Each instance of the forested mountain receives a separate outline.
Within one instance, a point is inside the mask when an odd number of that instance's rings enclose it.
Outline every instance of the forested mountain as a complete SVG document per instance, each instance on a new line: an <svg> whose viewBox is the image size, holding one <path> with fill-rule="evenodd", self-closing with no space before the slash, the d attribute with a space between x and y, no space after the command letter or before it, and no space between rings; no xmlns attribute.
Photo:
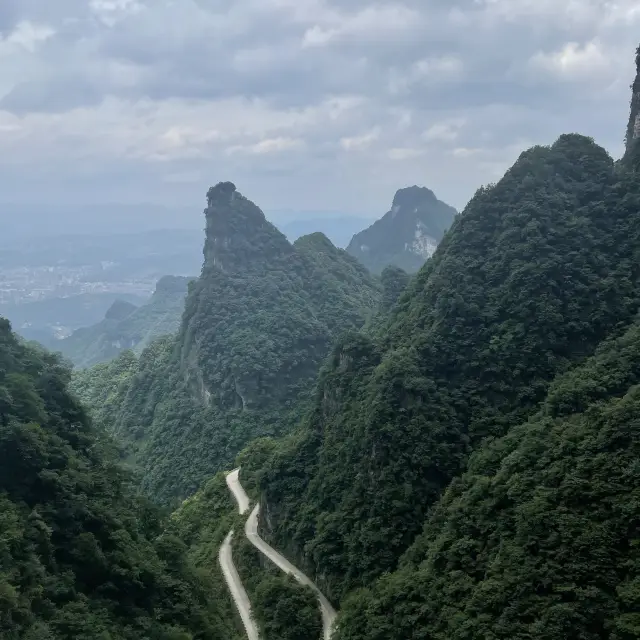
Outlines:
<svg viewBox="0 0 640 640"><path fill-rule="evenodd" d="M144 638L161 640L220 639L238 638L232 606L224 591L215 600L210 597L215 587L210 576L196 570L187 556L185 545L171 533L163 533L164 522L150 505L137 498L129 486L129 478L118 468L102 435L89 425L84 410L65 389L71 374L54 355L25 346L11 332L9 322L0 318L0 637L7 640L137 640Z"/></svg>
<svg viewBox="0 0 640 640"><path fill-rule="evenodd" d="M360 328L380 304L380 284L357 262L318 233L301 239L293 245L268 221L257 206L239 194L231 183L222 183L209 190L203 272L190 288L178 337L154 343L136 359L126 352L113 362L76 375L75 389L94 411L94 416L127 444L143 477L143 488L162 503L191 494L215 471L224 468L253 437L287 434L300 417L322 361L329 352L331 343L342 331Z"/></svg>
<svg viewBox="0 0 640 640"><path fill-rule="evenodd" d="M355 594L346 602L337 636L341 640L408 640L428 637L460 640L468 638L541 639L635 639L640 637L640 344L640 324L636 323L619 338L606 341L584 365L557 377L535 416L511 429L505 437L489 441L471 456L467 471L450 486L429 517L423 531L401 561L401 568L369 589Z"/></svg>
<svg viewBox="0 0 640 640"><path fill-rule="evenodd" d="M432 191L424 187L413 186L398 191L395 195L391 210L365 230L355 235L347 247L348 253L355 257L373 273L381 273L385 267L392 265L411 273L417 272L428 258L432 256L445 231L450 227L456 214L456 210L438 199Z"/></svg>
<svg viewBox="0 0 640 640"><path fill-rule="evenodd" d="M179 328L185 300L190 279L185 277L166 276L158 281L155 292L147 303L139 307L117 300L109 309L101 322L93 326L76 330L72 335L65 339L54 343L51 348L62 353L78 367L88 367L98 363L110 360L126 349L132 349L138 354L155 339L163 335L176 333Z"/></svg>
<svg viewBox="0 0 640 640"><path fill-rule="evenodd" d="M625 162L616 163L588 137L563 135L552 146L528 149L498 183L479 190L455 221L435 253L393 304L383 327L342 337L320 374L314 406L296 433L283 441L248 449L242 456L245 477L259 484L266 535L313 575L324 590L343 607L337 635L339 640L515 638L630 640L639 637L640 523L640 432L637 427L638 327L634 322L640 303L640 183L632 162L637 141L632 141ZM397 279L387 271L388 286Z"/></svg>

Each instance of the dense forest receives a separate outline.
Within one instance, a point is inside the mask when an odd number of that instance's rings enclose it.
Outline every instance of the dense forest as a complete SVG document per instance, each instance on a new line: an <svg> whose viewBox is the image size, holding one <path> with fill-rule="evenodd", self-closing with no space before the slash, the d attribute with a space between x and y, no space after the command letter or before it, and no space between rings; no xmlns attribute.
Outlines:
<svg viewBox="0 0 640 640"><path fill-rule="evenodd" d="M337 635L340 640L404 640L423 638L583 639L611 638L629 640L640 637L640 354L640 324L636 323L620 337L605 342L585 364L555 379L535 416L511 429L505 437L489 440L472 455L465 474L453 481L428 518L422 533L401 559L399 570L376 583L371 589L356 592L345 603Z"/></svg>
<svg viewBox="0 0 640 640"><path fill-rule="evenodd" d="M433 258L409 285L392 311L384 330L345 338L336 347L320 378L315 408L295 442L281 446L264 473L262 490L277 544L290 547L311 572L318 572L327 591L337 599L396 566L398 559L421 531L425 518L448 484L465 469L469 454L488 437L500 437L535 413L554 377L592 353L601 341L631 322L640 301L636 256L640 243L640 194L635 175L618 166L590 139L568 134L551 146L528 150L497 185L479 191L456 221Z"/></svg>
<svg viewBox="0 0 640 640"><path fill-rule="evenodd" d="M227 640L236 638L236 624L229 596L223 592L211 599L217 583L188 559L186 545L168 531L157 509L138 497L132 489L130 478L122 471L104 434L90 426L85 411L67 391L70 372L56 356L24 344L12 333L8 321L0 319L0 637L9 640L169 640L212 639Z"/></svg>
<svg viewBox="0 0 640 640"><path fill-rule="evenodd" d="M285 435L297 423L309 398L316 375L334 339L344 331L360 328L379 308L382 286L363 266L320 233L301 238L293 245L269 222L257 206L239 194L231 183L222 183L209 190L203 272L190 286L180 329L175 339L163 339L148 346L137 359L126 352L109 364L75 374L74 389L92 410L97 421L126 445L128 455L140 473L143 490L159 502L170 504L193 493L213 474L232 462L236 454L255 437Z"/></svg>

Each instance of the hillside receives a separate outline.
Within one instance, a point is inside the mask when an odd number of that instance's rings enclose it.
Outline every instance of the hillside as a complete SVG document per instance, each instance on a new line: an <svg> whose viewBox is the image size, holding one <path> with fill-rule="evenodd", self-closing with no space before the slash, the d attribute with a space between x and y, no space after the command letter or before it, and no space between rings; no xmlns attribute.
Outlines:
<svg viewBox="0 0 640 640"><path fill-rule="evenodd" d="M106 421L105 401L109 405L110 429L127 445L142 475L142 488L163 503L191 494L207 478L230 463L238 452L254 437L287 434L299 418L308 399L319 368L337 334L361 327L380 303L380 284L342 250L338 250L322 235L313 235L291 245L252 202L240 195L231 183L221 183L209 191L206 218L205 260L201 277L190 288L180 329L176 339L153 344L136 359L125 353L111 364L78 374L73 385L100 422Z"/></svg>
<svg viewBox="0 0 640 640"><path fill-rule="evenodd" d="M640 637L640 467L640 324L636 323L620 338L605 342L587 363L556 379L534 418L513 428L505 437L488 442L470 458L467 472L452 484L428 519L424 530L402 560L400 570L378 582L372 589L355 594L345 605L337 638L341 640L409 640L427 637L461 640L465 638L543 639L612 638L629 640Z"/></svg>
<svg viewBox="0 0 640 640"><path fill-rule="evenodd" d="M428 258L432 256L445 231L450 227L457 213L455 209L437 199L434 193L427 188L414 186L400 190L395 194L391 210L365 230L355 235L347 247L347 252L361 262L373 273L380 274L386 266L396 266L410 273L416 273Z"/></svg>
<svg viewBox="0 0 640 640"><path fill-rule="evenodd" d="M126 349L132 349L138 353L155 339L163 335L176 333L179 327L190 278L167 276L158 281L154 294L147 303L139 307L119 301L114 302L101 322L93 326L76 330L72 335L51 345L53 349L60 352L72 361L77 367L84 368L112 359Z"/></svg>
<svg viewBox="0 0 640 640"><path fill-rule="evenodd" d="M239 638L230 600L224 592L211 600L216 581L195 568L186 553L186 547L172 533L162 531L166 524L153 507L138 498L130 487L130 480L114 462L103 434L89 426L84 410L66 390L70 374L54 355L25 346L11 332L9 322L0 318L0 528L0 636L9 640L27 639L58 640L136 640L143 638L178 640L197 637L224 640Z"/></svg>
<svg viewBox="0 0 640 640"><path fill-rule="evenodd" d="M524 153L498 184L478 191L429 261L411 282L394 307L383 331L343 337L321 374L314 408L299 434L281 443L258 475L268 527L264 533L309 571L337 603L357 587L370 585L381 573L394 570L403 553L411 546L443 492L466 469L470 454L489 438L500 438L538 412L554 379L592 354L600 343L630 323L640 303L637 260L640 243L640 193L635 174L618 165L589 138L566 134L549 147L536 147ZM414 636L393 637L424 637L424 629L417 629ZM388 637L372 633L353 638Z"/></svg>

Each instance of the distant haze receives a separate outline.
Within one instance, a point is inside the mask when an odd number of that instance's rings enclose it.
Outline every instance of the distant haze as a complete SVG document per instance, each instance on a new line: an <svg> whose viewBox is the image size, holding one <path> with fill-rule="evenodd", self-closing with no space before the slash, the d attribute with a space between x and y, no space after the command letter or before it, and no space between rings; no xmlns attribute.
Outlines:
<svg viewBox="0 0 640 640"><path fill-rule="evenodd" d="M17 238L54 236L135 233L164 229L202 230L202 237L204 241L204 193L202 203L189 206L173 207L149 203L131 204L113 203L63 205L58 203L27 204L23 203L0 203L0 226L2 230L0 247ZM385 208L381 202L380 211L353 215L347 215L333 211L314 211L277 210L266 212L268 219L278 226L292 241L301 235L321 230L335 243L345 246L353 235L368 226Z"/></svg>

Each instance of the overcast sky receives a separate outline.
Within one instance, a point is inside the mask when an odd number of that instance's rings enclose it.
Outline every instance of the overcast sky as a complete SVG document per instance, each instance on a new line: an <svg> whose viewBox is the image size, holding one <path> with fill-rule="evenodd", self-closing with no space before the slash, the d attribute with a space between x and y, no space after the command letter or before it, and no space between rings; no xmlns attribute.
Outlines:
<svg viewBox="0 0 640 640"><path fill-rule="evenodd" d="M640 39L640 5L637 0L413 0L372 2L351 0L0 0L0 201L87 202L161 202L202 206L208 185L231 179L239 190L265 209L328 210L380 215L388 209L394 190L413 183L428 186L441 198L461 209L479 185L497 180L523 149L535 143L549 144L562 132L576 131L592 136L617 158L621 153L634 70L634 51Z"/></svg>

